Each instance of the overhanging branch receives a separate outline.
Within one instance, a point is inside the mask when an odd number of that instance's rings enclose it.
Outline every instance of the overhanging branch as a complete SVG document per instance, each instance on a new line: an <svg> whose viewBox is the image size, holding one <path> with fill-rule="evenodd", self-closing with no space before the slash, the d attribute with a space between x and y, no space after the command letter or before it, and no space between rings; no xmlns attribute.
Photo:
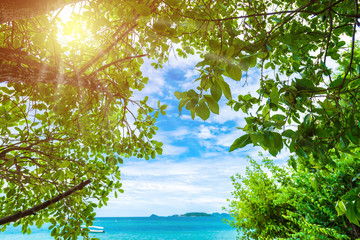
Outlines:
<svg viewBox="0 0 360 240"><path fill-rule="evenodd" d="M0 225L6 224L7 223L14 222L22 218L32 215L34 215L39 211L46 208L51 205L60 201L75 192L82 189L91 182L91 178L87 180L82 182L74 187L63 193L62 193L51 199L24 211L19 212L15 214L1 218L0 219Z"/></svg>

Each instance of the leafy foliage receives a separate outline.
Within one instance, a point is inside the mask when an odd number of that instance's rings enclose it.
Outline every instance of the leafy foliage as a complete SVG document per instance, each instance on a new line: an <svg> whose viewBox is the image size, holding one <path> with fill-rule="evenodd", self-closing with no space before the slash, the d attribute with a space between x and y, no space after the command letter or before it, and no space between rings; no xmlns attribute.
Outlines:
<svg viewBox="0 0 360 240"><path fill-rule="evenodd" d="M238 174L232 178L235 189L229 210L234 219L230 224L239 231L239 239L354 239L359 237L359 223L353 224L344 216L338 215L334 203L347 192L355 191L359 186L356 169L360 163L358 159L342 155L342 159L336 162L336 168L324 170L315 174L302 166L296 171L292 168L276 166L269 159L265 158L262 165L250 159L251 166L248 167L244 176ZM354 208L354 214L358 214L358 208Z"/></svg>
<svg viewBox="0 0 360 240"><path fill-rule="evenodd" d="M81 229L81 225L92 225L95 216L94 209L107 204L110 193L114 192L115 196L123 191L121 187L119 165L124 159L132 156L148 159L162 153L162 144L152 139L158 129L155 123L159 113L165 114L166 105L151 106L147 105L148 97L140 101L132 99L133 93L142 90L148 79L142 76L140 69L144 56L155 58L160 62L167 57L161 52L162 44L155 43L156 39L148 36L151 27L147 26L149 20L148 15L157 5L150 7L144 4L133 6L130 1L115 2L109 1L97 1L86 4L82 3L66 6L73 10L70 21L64 23L58 15L62 9L43 15L6 22L0 25L0 103L0 217L8 216L28 209L60 195L74 186L84 181L91 180L91 184L43 210L16 222L13 226L22 225L22 233L30 233L29 225L42 226L44 222L50 222L51 235L56 238L76 239L79 234L87 237L87 231ZM3 225L0 230L5 231L7 225Z"/></svg>
<svg viewBox="0 0 360 240"><path fill-rule="evenodd" d="M334 153L339 160L342 152L357 157L360 137L359 112L359 78L360 74L358 65L359 53L355 37L358 26L358 2L341 0L337 1L254 1L195 1L194 5L182 3L177 6L177 11L183 13L174 22L180 26L185 25L189 28L193 26L193 35L182 35L183 50L178 50L179 54L187 55L191 48L204 59L197 64L199 71L198 84L197 88L175 93L179 101L180 112L184 107L191 112L192 119L198 116L204 120L210 117L210 112L217 113L217 108L211 107L206 98L218 102L223 94L228 99L228 103L236 111L242 111L247 114L245 126L239 126L246 133L236 139L229 150L233 151L251 144L260 146L275 157L284 147L298 157L298 161L309 168L321 169L335 166ZM255 96L247 95L232 96L231 81L241 81L245 71L256 66L260 73L260 87ZM360 219L348 213L349 219L355 223ZM347 212L350 208L343 208L339 213ZM339 66L337 70L333 66L336 61ZM354 198L358 190L351 193Z"/></svg>
<svg viewBox="0 0 360 240"><path fill-rule="evenodd" d="M134 92L142 90L149 79L143 76L140 69L144 56L156 61L152 64L156 70L166 61L171 50L176 49L178 56L185 57L190 54L198 54L203 60L197 64L199 74L197 89L174 93L179 100L179 110L186 108L194 119L196 115L205 120L213 113L219 114L219 102L223 95L236 112L241 110L247 114L246 126L241 126L246 133L238 138L231 147L232 151L252 143L265 149L275 156L285 147L300 158L292 163L296 169L298 162L309 168L323 169L337 166L337 160L345 153L356 156L360 137L358 95L360 69L357 64L360 56L355 47L355 35L358 25L358 1L289 1L257 0L253 1L213 0L190 1L158 0L132 1L94 0L70 5L74 9L70 21L62 22L58 15L64 5L47 7L50 1L26 6L35 13L47 12L47 14L16 16L22 10L1 9L0 40L0 133L1 217L24 210L63 192L85 180L92 179L91 185L43 211L16 223L23 225L23 232L27 232L29 224L36 222L39 227L46 221L51 221L53 230L52 235L56 237L74 238L81 233L80 226L83 220L89 225L94 218L93 207L105 205L111 191L121 189L118 165L124 158L132 156L149 158L161 153L161 143L151 140L157 129L154 123L160 112L164 114L165 105L149 106L146 99L137 101L132 98ZM261 71L259 96L243 95L233 98L230 81L243 81L244 72L257 65ZM358 223L352 212L356 189L338 202L338 213L345 213L352 223ZM339 61L341 71L337 72L330 68L330 61ZM342 39L347 36L353 39L348 47ZM58 9L51 13L46 9Z"/></svg>
<svg viewBox="0 0 360 240"><path fill-rule="evenodd" d="M332 164L332 151L356 154L355 147L359 145L358 106L358 79L359 74L357 64L358 54L356 50L355 35L358 25L354 17L358 12L357 3L341 0L336 2L330 1L224 1L205 1L190 10L183 10L183 19L197 24L196 41L190 35L182 38L203 57L203 61L198 64L200 75L198 79L199 85L197 89L175 94L180 101L179 108L190 110L193 118L197 115L203 119L209 118L208 110L217 114L217 109L211 107L202 100L211 98L217 102L223 93L235 111L241 110L250 115L246 119L246 126L240 126L247 133L232 144L231 151L251 143L260 146L275 156L286 146L293 153L305 159L313 154L317 166ZM244 71L257 65L261 69L260 86L257 92L259 96L241 95L233 99L228 82L232 80L239 81ZM340 64L340 73L329 67L335 60ZM346 46L346 42L341 39L352 37L351 45ZM253 109L253 116L248 113L249 109ZM296 129L288 127L295 124ZM189 16L191 11L196 12Z"/></svg>

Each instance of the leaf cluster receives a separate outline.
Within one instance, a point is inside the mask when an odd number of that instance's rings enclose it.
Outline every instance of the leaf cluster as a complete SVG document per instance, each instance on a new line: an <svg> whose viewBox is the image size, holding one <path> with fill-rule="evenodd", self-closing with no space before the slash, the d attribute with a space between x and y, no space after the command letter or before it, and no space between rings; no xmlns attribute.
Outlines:
<svg viewBox="0 0 360 240"><path fill-rule="evenodd" d="M231 213L234 219L229 223L239 231L238 239L353 239L358 238L359 225L350 219L338 213L335 204L339 198L349 199L349 192L355 192L359 186L358 176L353 167L359 165L359 159L344 155L342 161L336 161L337 167L332 170L322 171L311 171L303 166L296 171L290 167L276 166L270 159L264 158L262 165L250 159L251 164L243 175L238 174L232 178L234 188L233 197L227 210Z"/></svg>

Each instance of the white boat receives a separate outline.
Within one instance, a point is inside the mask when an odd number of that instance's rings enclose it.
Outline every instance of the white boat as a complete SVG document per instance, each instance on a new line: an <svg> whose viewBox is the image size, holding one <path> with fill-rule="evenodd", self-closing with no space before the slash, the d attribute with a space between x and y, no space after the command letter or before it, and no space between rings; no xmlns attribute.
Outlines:
<svg viewBox="0 0 360 240"><path fill-rule="evenodd" d="M105 233L104 229L103 227L95 226L88 226L90 227L86 227L90 230L90 233ZM82 226L82 228L87 228L84 226Z"/></svg>

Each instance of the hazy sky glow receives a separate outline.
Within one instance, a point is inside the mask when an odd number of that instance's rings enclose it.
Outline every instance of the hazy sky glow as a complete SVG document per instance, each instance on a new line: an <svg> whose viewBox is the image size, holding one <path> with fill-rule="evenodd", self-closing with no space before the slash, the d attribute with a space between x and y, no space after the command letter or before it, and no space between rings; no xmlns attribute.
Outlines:
<svg viewBox="0 0 360 240"><path fill-rule="evenodd" d="M185 60L180 58L172 58L169 63L164 64L164 69L154 70L148 61L143 68L144 75L149 77L149 83L143 91L137 94L138 99L148 94L150 104L155 107L158 99L168 105L166 116L160 116L157 122L159 129L156 139L164 142L163 155L147 161L143 159L125 159L121 167L122 181L125 192L119 195L117 199L111 198L107 206L97 210L97 217L116 216L147 216L154 214L164 216L195 211L212 212L223 212L222 208L228 205L227 200L231 195L233 189L230 177L238 172L243 174L248 163L246 155L259 160L258 154L261 149L250 145L243 149L229 153L228 150L233 141L241 135L241 130L235 128L244 125L244 114L232 111L223 98L220 104L220 115L212 115L206 122L198 118L192 120L188 112L184 109L183 113L179 117L178 102L173 93L175 91L182 91L190 88L198 73L193 68L199 60L195 55ZM247 75L245 87L245 77L239 82L229 81L235 98L239 93L254 93L258 87L258 80L259 74L257 70L252 70ZM283 164L288 154L282 153L276 159L276 163Z"/></svg>

